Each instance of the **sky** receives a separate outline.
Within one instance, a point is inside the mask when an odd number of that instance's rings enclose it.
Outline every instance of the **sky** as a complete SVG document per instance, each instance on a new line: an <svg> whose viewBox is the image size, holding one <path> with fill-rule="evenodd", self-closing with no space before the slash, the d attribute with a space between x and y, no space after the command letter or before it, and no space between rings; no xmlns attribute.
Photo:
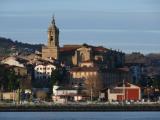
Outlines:
<svg viewBox="0 0 160 120"><path fill-rule="evenodd" d="M97 46L102 46L113 49L120 50L127 53L136 52L141 52L146 54L155 52L160 54L160 0L0 0L0 36L27 43L37 44L41 43L46 44L47 42L47 29L51 21L53 15L55 16L56 24L60 31L60 45L62 46L65 44L81 44L85 43Z"/></svg>

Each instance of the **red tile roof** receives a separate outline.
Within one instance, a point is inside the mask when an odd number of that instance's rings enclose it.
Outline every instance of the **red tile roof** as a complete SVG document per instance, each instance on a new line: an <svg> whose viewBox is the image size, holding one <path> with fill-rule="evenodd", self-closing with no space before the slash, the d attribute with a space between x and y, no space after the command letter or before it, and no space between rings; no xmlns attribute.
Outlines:
<svg viewBox="0 0 160 120"><path fill-rule="evenodd" d="M81 45L64 45L64 46L60 48L60 52L68 52L73 51L83 46Z"/></svg>
<svg viewBox="0 0 160 120"><path fill-rule="evenodd" d="M104 46L100 46L96 47L98 46L86 45L64 45L64 46L60 48L60 52L66 52L75 51L77 49L82 47L83 46L89 47L93 49L93 51L100 52L106 51L110 49L108 49L103 47Z"/></svg>
<svg viewBox="0 0 160 120"><path fill-rule="evenodd" d="M101 46L99 47L93 47L93 50L97 52L101 52L109 50L110 49L105 48Z"/></svg>

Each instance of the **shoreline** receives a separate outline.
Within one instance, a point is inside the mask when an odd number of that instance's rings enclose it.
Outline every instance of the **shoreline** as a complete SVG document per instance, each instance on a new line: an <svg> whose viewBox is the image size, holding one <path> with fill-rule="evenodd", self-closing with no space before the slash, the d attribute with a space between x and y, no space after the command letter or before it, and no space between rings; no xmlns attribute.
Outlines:
<svg viewBox="0 0 160 120"><path fill-rule="evenodd" d="M40 105L31 105L33 106L27 105L20 105L18 106L0 106L0 112L53 112L51 111L58 112L121 112L119 111L125 112L148 111L160 111L160 105L123 105L125 106L119 105L54 105L50 106Z"/></svg>

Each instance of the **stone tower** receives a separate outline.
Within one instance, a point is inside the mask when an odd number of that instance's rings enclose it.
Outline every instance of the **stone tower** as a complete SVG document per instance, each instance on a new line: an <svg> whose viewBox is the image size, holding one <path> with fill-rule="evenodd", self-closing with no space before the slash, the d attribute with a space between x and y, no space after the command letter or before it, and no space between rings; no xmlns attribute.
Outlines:
<svg viewBox="0 0 160 120"><path fill-rule="evenodd" d="M53 18L50 25L48 29L48 42L47 46L42 47L42 58L45 59L50 58L54 59L58 59L59 55L59 29L56 27L55 22L54 16Z"/></svg>

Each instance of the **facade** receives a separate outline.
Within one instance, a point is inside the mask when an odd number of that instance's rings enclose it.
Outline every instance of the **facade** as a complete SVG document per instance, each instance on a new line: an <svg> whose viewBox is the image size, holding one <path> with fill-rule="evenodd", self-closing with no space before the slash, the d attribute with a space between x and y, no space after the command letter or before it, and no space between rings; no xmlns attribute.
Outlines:
<svg viewBox="0 0 160 120"><path fill-rule="evenodd" d="M71 72L71 77L70 84L75 87L78 86L76 87L80 87L85 88L85 84L88 84L85 82L88 82L86 81L92 78L92 77L96 79L97 77L97 81L98 80L97 76L98 78L98 68L96 67L75 67L71 69L70 74Z"/></svg>
<svg viewBox="0 0 160 120"><path fill-rule="evenodd" d="M23 77L28 75L27 68L25 67L12 66L11 68L13 69L16 75Z"/></svg>
<svg viewBox="0 0 160 120"><path fill-rule="evenodd" d="M110 102L113 101L122 101L131 100L136 101L141 99L141 91L140 87L137 86L129 83L125 83L124 85L122 84L119 86L109 89L108 90L108 99Z"/></svg>
<svg viewBox="0 0 160 120"><path fill-rule="evenodd" d="M99 92L103 87L103 78L102 78L103 76L101 72L100 72L98 67L73 67L70 72L71 74L70 85L75 88L79 89L81 94L84 94L89 97L89 95L90 97L92 92L92 96L96 98L97 96L98 98Z"/></svg>
<svg viewBox="0 0 160 120"><path fill-rule="evenodd" d="M122 67L124 64L124 53L121 52L108 49L101 46L93 46L85 44L81 45L64 45L64 46L60 48L60 60L66 62L66 65L73 66L80 66L81 63L88 62L88 61L94 63L94 65L102 66L106 68L111 68Z"/></svg>
<svg viewBox="0 0 160 120"><path fill-rule="evenodd" d="M74 88L66 88L58 86L53 86L53 94L52 98L55 103L65 103L69 101L78 101L82 100L82 96L78 94L78 90Z"/></svg>
<svg viewBox="0 0 160 120"><path fill-rule="evenodd" d="M109 88L117 85L117 83L119 83L123 82L123 80L130 82L131 78L131 76L128 68L120 68L111 70L105 69L102 70L98 67L90 66L91 64L83 64L86 66L79 67L73 67L70 72L71 76L70 85L73 87L81 88L85 90L85 92L89 97L90 95L91 89L94 93L93 96L97 97L99 96L99 92L103 89ZM87 66L88 65L88 68Z"/></svg>
<svg viewBox="0 0 160 120"><path fill-rule="evenodd" d="M125 68L120 68L109 70L103 71L103 77L104 75L103 80L104 89L105 88L109 88L115 86L119 83L123 82L123 80L128 81L126 82L131 82L131 74L129 70L129 68L127 68L123 67Z"/></svg>
<svg viewBox="0 0 160 120"><path fill-rule="evenodd" d="M59 29L56 27L54 17L53 18L53 19L50 26L49 25L48 32L48 42L47 46L43 46L42 49L42 58L45 59L58 59L59 57Z"/></svg>
<svg viewBox="0 0 160 120"><path fill-rule="evenodd" d="M34 75L35 79L47 79L51 77L52 69L53 71L56 67L54 65L50 64L38 64L40 65L36 65L34 69Z"/></svg>
<svg viewBox="0 0 160 120"><path fill-rule="evenodd" d="M16 92L2 92L2 97L1 95L2 98L0 99L5 100L14 100L14 101L18 100L18 93Z"/></svg>

